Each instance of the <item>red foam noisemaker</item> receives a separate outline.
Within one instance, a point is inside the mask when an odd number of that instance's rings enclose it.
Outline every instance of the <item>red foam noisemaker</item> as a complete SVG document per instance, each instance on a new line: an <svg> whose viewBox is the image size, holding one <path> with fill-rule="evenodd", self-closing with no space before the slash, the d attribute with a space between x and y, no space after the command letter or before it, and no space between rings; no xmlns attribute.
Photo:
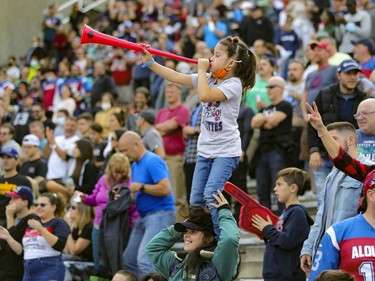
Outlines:
<svg viewBox="0 0 375 281"><path fill-rule="evenodd" d="M240 210L239 222L239 226L247 231L255 234L261 239L265 238L264 237L263 233L256 228L252 224L252 217L257 214L267 221L267 216L269 216L271 220L273 225L275 225L279 218L274 214L273 214L271 210L264 206L263 206L257 201L249 195L235 185L227 181L224 186L224 191L236 199L242 206Z"/></svg>
<svg viewBox="0 0 375 281"><path fill-rule="evenodd" d="M86 44L93 43L107 45L111 46L124 48L133 50L137 52L141 52L145 49L152 54L165 57L176 60L197 64L198 62L197 60L188 58L156 49L132 42L102 33L93 29L87 25L84 25L81 36L80 44Z"/></svg>

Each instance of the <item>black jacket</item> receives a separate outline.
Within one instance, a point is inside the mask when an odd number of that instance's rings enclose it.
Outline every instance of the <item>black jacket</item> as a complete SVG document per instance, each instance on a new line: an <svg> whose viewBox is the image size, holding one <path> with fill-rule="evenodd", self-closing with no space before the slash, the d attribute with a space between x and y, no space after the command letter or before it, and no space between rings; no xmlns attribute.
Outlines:
<svg viewBox="0 0 375 281"><path fill-rule="evenodd" d="M355 128L358 128L357 121L355 120L353 115L356 113L358 106L360 102L367 98L367 95L363 92L361 92L357 87L355 90L356 96L354 101L354 105L352 109L351 116L352 116L351 120L339 120L339 113L340 110L339 105L339 97L336 95L339 91L339 83L335 83L322 89L317 96L315 100L317 106L321 115L324 124L327 125L335 122L342 121L347 121L351 123ZM317 151L321 153L326 157L327 153L316 131L309 122L308 127L308 145L311 153Z"/></svg>
<svg viewBox="0 0 375 281"><path fill-rule="evenodd" d="M109 191L109 202L103 212L102 220L100 226L100 256L101 256L113 275L122 268L122 255L127 245L131 232L128 222L128 210L132 203L129 189L125 187L120 190L120 198L114 201L112 191Z"/></svg>

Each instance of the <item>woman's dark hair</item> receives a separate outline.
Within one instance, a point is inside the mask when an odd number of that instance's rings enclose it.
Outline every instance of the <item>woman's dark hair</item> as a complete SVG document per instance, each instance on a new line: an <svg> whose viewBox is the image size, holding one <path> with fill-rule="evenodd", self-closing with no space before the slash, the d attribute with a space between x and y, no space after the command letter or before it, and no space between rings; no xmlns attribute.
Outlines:
<svg viewBox="0 0 375 281"><path fill-rule="evenodd" d="M111 114L118 120L118 121L121 126L121 127L125 127L125 117L126 119L125 112L121 109Z"/></svg>
<svg viewBox="0 0 375 281"><path fill-rule="evenodd" d="M116 129L114 132L116 136L117 140L119 140L123 134L128 130L124 129Z"/></svg>
<svg viewBox="0 0 375 281"><path fill-rule="evenodd" d="M63 203L61 199L58 194L54 193L44 193L39 196L39 198L42 197L47 197L51 205L55 205L56 207L54 214L57 217L63 217L64 215L64 208Z"/></svg>
<svg viewBox="0 0 375 281"><path fill-rule="evenodd" d="M196 272L196 270L200 268L203 263L209 261L210 259L200 255L201 250L213 251L216 246L217 242L214 236L212 218L210 213L208 209L203 207L191 206L189 209L189 214L187 215L181 214L182 217L194 223L195 221L197 225L212 225L212 231L206 230L202 230L203 236L203 245L195 250L189 254L186 260L185 268L188 273L192 273Z"/></svg>
<svg viewBox="0 0 375 281"><path fill-rule="evenodd" d="M153 273L150 273L143 276L138 280L141 281L149 281L150 279L154 281L167 281L167 279L161 274L157 272Z"/></svg>
<svg viewBox="0 0 375 281"><path fill-rule="evenodd" d="M80 155L76 160L76 165L72 175L72 179L73 179L75 184L78 184L83 164L86 160L89 160L90 162L94 162L93 146L91 142L89 140L85 139L81 139L76 142L76 148L80 151Z"/></svg>
<svg viewBox="0 0 375 281"><path fill-rule="evenodd" d="M227 50L228 58L234 58L237 62L235 68L235 76L241 80L243 89L244 89L243 93L245 93L247 89L251 89L255 84L256 70L256 65L257 63L256 56L249 50L247 45L242 40L242 39L237 36L228 36L220 41L219 44L223 45Z"/></svg>

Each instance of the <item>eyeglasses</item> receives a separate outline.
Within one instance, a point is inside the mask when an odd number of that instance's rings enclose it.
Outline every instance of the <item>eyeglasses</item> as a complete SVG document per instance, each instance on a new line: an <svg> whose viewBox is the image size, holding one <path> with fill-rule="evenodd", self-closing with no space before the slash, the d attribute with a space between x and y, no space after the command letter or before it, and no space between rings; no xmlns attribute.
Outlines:
<svg viewBox="0 0 375 281"><path fill-rule="evenodd" d="M354 118L357 119L361 116L366 117L364 116L370 115L374 113L375 113L375 111L371 111L373 112L360 112L356 114L353 115Z"/></svg>
<svg viewBox="0 0 375 281"><path fill-rule="evenodd" d="M39 206L43 208L47 206L49 204L45 203L34 203L34 206L37 207Z"/></svg>
<svg viewBox="0 0 375 281"><path fill-rule="evenodd" d="M42 111L38 110L32 110L31 113L40 113Z"/></svg>
<svg viewBox="0 0 375 281"><path fill-rule="evenodd" d="M268 85L267 84L266 89L272 89L277 87L281 87L278 85Z"/></svg>

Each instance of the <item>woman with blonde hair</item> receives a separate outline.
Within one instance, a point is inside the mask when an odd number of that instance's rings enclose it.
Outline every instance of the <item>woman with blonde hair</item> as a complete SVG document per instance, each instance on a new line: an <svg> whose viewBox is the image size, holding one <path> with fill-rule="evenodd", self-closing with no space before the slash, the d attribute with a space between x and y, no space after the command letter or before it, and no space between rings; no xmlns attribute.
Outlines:
<svg viewBox="0 0 375 281"><path fill-rule="evenodd" d="M89 271L93 269L88 262L92 262L92 246L91 239L93 224L93 208L87 205L74 201L70 207L69 216L68 218L71 232L68 238L63 257L64 263L67 269L65 280L71 280L75 276L79 276L82 280L86 280L89 275Z"/></svg>
<svg viewBox="0 0 375 281"><path fill-rule="evenodd" d="M92 193L88 195L81 193L80 195L83 203L92 207L96 207L95 209L94 222L92 234L92 238L93 256L94 261L96 270L99 270L100 263L99 252L99 246L100 226L104 209L107 205L109 200L109 195L112 191L112 187L119 185L130 186L130 163L128 159L124 154L120 153L115 153L109 160L104 174L98 181Z"/></svg>

